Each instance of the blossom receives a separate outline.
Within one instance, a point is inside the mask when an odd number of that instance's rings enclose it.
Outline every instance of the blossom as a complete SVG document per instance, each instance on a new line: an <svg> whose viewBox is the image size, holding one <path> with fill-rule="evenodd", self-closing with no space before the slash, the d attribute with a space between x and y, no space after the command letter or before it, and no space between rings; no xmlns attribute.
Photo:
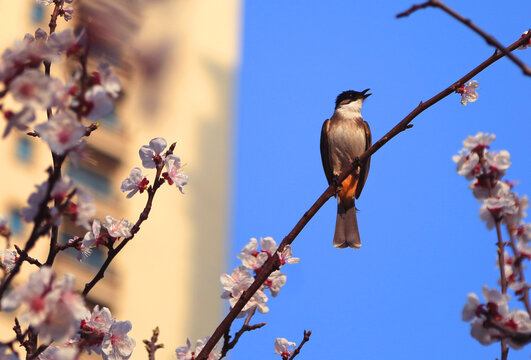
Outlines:
<svg viewBox="0 0 531 360"><path fill-rule="evenodd" d="M10 231L8 225L8 220L6 216L2 215L0 215L0 235L3 234L9 233Z"/></svg>
<svg viewBox="0 0 531 360"><path fill-rule="evenodd" d="M243 266L239 266L235 269L234 269L231 275L227 274L222 274L220 278L224 291L221 296L223 299L229 299L229 302L232 308L239 299L242 293L253 283L254 279L251 275L248 269ZM262 313L267 313L269 310L266 303L268 299L262 290L258 290L244 307L238 316L238 317L242 317L246 314L256 309Z"/></svg>
<svg viewBox="0 0 531 360"><path fill-rule="evenodd" d="M13 127L21 131L25 131L28 130L28 125L35 120L35 115L34 111L30 108L26 106L23 109L16 113L9 111L4 112L4 115L7 121L6 127L3 134L4 139L8 135Z"/></svg>
<svg viewBox="0 0 531 360"><path fill-rule="evenodd" d="M300 258L292 257L292 252L291 247L288 243L284 248L282 252L277 252L278 255L280 259L281 265L283 265L287 263L290 264L294 264L300 262Z"/></svg>
<svg viewBox="0 0 531 360"><path fill-rule="evenodd" d="M117 238L121 237L126 238L131 236L131 228L134 226L127 220L119 220L114 218L110 216L106 216L103 225L107 230L110 236Z"/></svg>
<svg viewBox="0 0 531 360"><path fill-rule="evenodd" d="M108 96L103 86L99 85L95 85L86 91L85 95L84 104L85 107L84 116L88 119L92 121L96 121L109 114L113 111L114 105L112 101Z"/></svg>
<svg viewBox="0 0 531 360"><path fill-rule="evenodd" d="M242 261L242 265L250 269L257 271L260 269L267 259L267 256L259 256L261 252L257 251L258 247L258 243L256 238L251 238L248 244L246 244L239 254L236 256Z"/></svg>
<svg viewBox="0 0 531 360"><path fill-rule="evenodd" d="M95 201L94 196L90 193L81 188L77 187L77 202L74 208L75 212L71 214L72 220L74 220L76 225L80 226L86 229L90 228L89 222L94 216L96 212Z"/></svg>
<svg viewBox="0 0 531 360"><path fill-rule="evenodd" d="M16 251L7 249L2 252L0 252L0 256L1 262L4 266L6 271L8 272L12 270L14 268L15 264L18 259L18 255Z"/></svg>
<svg viewBox="0 0 531 360"><path fill-rule="evenodd" d="M521 333L529 333L531 330L531 320L527 311L519 310L514 310L506 316L503 321L504 326L512 329ZM516 350L520 349L526 344L522 342L517 342L510 338L506 338L507 342L510 347Z"/></svg>
<svg viewBox="0 0 531 360"><path fill-rule="evenodd" d="M524 50L530 47L531 47L531 39L526 43L525 43L516 49L520 50ZM525 31L522 35L521 37L523 37L528 34L528 31Z"/></svg>
<svg viewBox="0 0 531 360"><path fill-rule="evenodd" d="M72 16L74 12L74 8L71 6L64 6L62 10L62 14L66 22L72 19Z"/></svg>
<svg viewBox="0 0 531 360"><path fill-rule="evenodd" d="M101 346L115 319L113 319L109 309L105 307L101 308L96 304L91 313L87 311L84 318L81 322L81 331L80 333L86 345L85 349L87 350L89 354L93 351L101 355L102 351Z"/></svg>
<svg viewBox="0 0 531 360"><path fill-rule="evenodd" d="M478 89L478 82L475 80L473 80L468 83L469 84L463 85L455 92L460 93L462 97L461 100L461 104L465 106L466 106L468 102L475 102L478 98L478 93L474 90Z"/></svg>
<svg viewBox="0 0 531 360"><path fill-rule="evenodd" d="M67 176L63 176L55 183L53 188L51 192L51 197L55 200L61 202L67 197L68 193L68 191L72 188L73 184L73 181Z"/></svg>
<svg viewBox="0 0 531 360"><path fill-rule="evenodd" d="M33 221L39 210L41 203L45 200L48 184L47 180L41 184L36 185L37 190L30 195L28 199L28 207L21 210L21 215L25 221L29 222Z"/></svg>
<svg viewBox="0 0 531 360"><path fill-rule="evenodd" d="M275 353L279 354L283 359L288 359L291 355L296 347L296 343L292 342L289 342L287 339L283 338L276 338L274 346Z"/></svg>
<svg viewBox="0 0 531 360"><path fill-rule="evenodd" d="M110 328L108 333L105 336L102 345L102 353L104 360L117 360L128 359L131 355L136 344L135 340L128 336L127 334L132 328L131 321L114 321Z"/></svg>
<svg viewBox="0 0 531 360"><path fill-rule="evenodd" d="M121 89L121 84L119 78L115 74L110 65L106 62L100 62L98 65L98 72L92 74L93 78L96 78L98 84L102 85L106 92L113 98L117 98Z"/></svg>
<svg viewBox="0 0 531 360"><path fill-rule="evenodd" d="M142 193L146 189L149 182L142 173L142 168L136 167L131 170L129 177L124 180L121 185L120 190L123 192L130 191L125 197L130 198L139 191Z"/></svg>
<svg viewBox="0 0 531 360"><path fill-rule="evenodd" d="M515 237L516 236L519 241L525 243L529 243L531 240L531 224L526 224L522 222L516 227Z"/></svg>
<svg viewBox="0 0 531 360"><path fill-rule="evenodd" d="M503 217L507 215L514 214L515 208L515 203L511 196L508 195L497 198L489 198L484 200L482 205L480 209L480 220L486 221L487 229L492 229L494 226L496 221L503 219Z"/></svg>
<svg viewBox="0 0 531 360"><path fill-rule="evenodd" d="M56 346L48 346L38 357L38 359L43 360L75 360L78 350L75 346L60 347Z"/></svg>
<svg viewBox="0 0 531 360"><path fill-rule="evenodd" d="M144 145L140 148L139 153L140 157L142 161L142 165L146 168L155 168L157 164L162 163L162 159L161 152L166 148L167 144L165 139L160 137L156 137L150 141L149 145Z"/></svg>
<svg viewBox="0 0 531 360"><path fill-rule="evenodd" d="M46 343L53 341L60 342L66 341L75 334L86 311L82 297L73 290L74 277L68 274L58 280L50 267L42 266L39 271L30 275L28 282L21 285L2 299L2 309L11 312L23 304L24 308L19 317L21 322L31 326L38 331L40 340Z"/></svg>
<svg viewBox="0 0 531 360"><path fill-rule="evenodd" d="M33 109L45 109L51 104L52 98L51 85L50 78L45 75L38 70L34 69L28 69L18 76L10 83L9 88L14 99L26 106Z"/></svg>
<svg viewBox="0 0 531 360"><path fill-rule="evenodd" d="M475 136L469 136L463 141L464 151L469 151L479 153L483 150L490 147L489 145L495 140L496 136L495 134L484 133L479 131Z"/></svg>
<svg viewBox="0 0 531 360"><path fill-rule="evenodd" d="M478 296L474 293L469 293L467 296L467 302L464 307L462 311L462 320L465 321L469 321L475 318L476 316L479 305L480 305Z"/></svg>
<svg viewBox="0 0 531 360"><path fill-rule="evenodd" d="M194 360L196 356L200 353L208 341L209 337L208 337L203 340L197 340L195 350L192 351L190 339L187 339L186 346L177 347L176 352L177 360ZM221 356L218 350L214 349L209 353L207 360L218 360Z"/></svg>
<svg viewBox="0 0 531 360"><path fill-rule="evenodd" d="M512 197L514 201L514 208L509 214L509 211L503 219L505 223L511 225L515 225L515 226L521 222L523 218L527 217L526 211L529 207L529 198L525 195L520 197L515 193L511 193Z"/></svg>
<svg viewBox="0 0 531 360"><path fill-rule="evenodd" d="M285 285L287 279L286 275L277 270L272 273L271 274L266 281L266 284L269 289L272 296L275 297L277 296L281 288L281 287Z"/></svg>
<svg viewBox="0 0 531 360"><path fill-rule="evenodd" d="M166 164L167 173L163 174L163 175L167 180L170 185L175 184L179 190L183 193L182 187L187 184L188 180L188 176L181 171L180 158L174 155L168 155L165 159L165 166Z"/></svg>
<svg viewBox="0 0 531 360"><path fill-rule="evenodd" d="M57 113L47 122L37 125L35 129L41 138L48 143L51 149L55 154L62 155L74 147L80 144L85 133L85 126L75 118L74 114L68 111L66 111Z"/></svg>

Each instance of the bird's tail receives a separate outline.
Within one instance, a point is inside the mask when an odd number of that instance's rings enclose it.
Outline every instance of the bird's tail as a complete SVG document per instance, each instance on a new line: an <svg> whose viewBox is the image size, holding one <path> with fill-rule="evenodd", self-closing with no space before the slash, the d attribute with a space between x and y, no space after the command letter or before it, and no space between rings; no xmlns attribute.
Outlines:
<svg viewBox="0 0 531 360"><path fill-rule="evenodd" d="M356 208L353 200L346 205L338 198L338 203L336 223L333 245L338 248L346 248L347 246L356 249L361 248L361 242L358 227L356 213Z"/></svg>

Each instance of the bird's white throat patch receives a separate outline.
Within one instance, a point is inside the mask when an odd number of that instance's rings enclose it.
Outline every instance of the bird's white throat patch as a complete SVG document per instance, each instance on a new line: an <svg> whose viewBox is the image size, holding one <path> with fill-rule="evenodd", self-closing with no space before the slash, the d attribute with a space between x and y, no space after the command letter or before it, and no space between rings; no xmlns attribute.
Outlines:
<svg viewBox="0 0 531 360"><path fill-rule="evenodd" d="M358 99L347 104L341 105L340 105L336 111L340 112L342 115L347 116L352 116L359 115L362 107L363 101L362 99Z"/></svg>

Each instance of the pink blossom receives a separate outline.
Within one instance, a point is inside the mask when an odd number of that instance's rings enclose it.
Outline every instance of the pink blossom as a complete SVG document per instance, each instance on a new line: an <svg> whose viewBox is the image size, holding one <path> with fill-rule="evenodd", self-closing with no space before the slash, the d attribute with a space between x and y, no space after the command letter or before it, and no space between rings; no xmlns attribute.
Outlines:
<svg viewBox="0 0 531 360"><path fill-rule="evenodd" d="M187 341L186 346L182 346L176 349L177 360L194 360L196 357L202 350L208 341L209 337L208 337L203 340L197 340L195 350L192 350L190 341L188 338ZM220 359L221 355L218 350L214 349L208 354L207 360L216 360Z"/></svg>
<svg viewBox="0 0 531 360"><path fill-rule="evenodd" d="M477 94L476 89L478 89L478 83L476 80L472 80L467 84L460 87L457 91L457 93L461 94L462 98L461 99L461 104L465 106L466 106L469 101L471 103L477 101L478 97L478 92Z"/></svg>
<svg viewBox="0 0 531 360"><path fill-rule="evenodd" d="M48 143L52 151L56 154L61 155L80 144L85 133L85 126L80 122L76 118L71 112L66 111L57 113L52 117L50 121L37 125L35 129L41 138Z"/></svg>
<svg viewBox="0 0 531 360"><path fill-rule="evenodd" d="M496 137L495 134L484 133L479 131L476 135L472 136L468 136L463 142L464 147L463 150L468 151L479 153L486 149L490 147L489 145L494 141Z"/></svg>
<svg viewBox="0 0 531 360"><path fill-rule="evenodd" d="M482 205L480 209L480 219L486 222L487 228L491 229L495 226L495 222L502 219L506 216L514 213L515 209L515 203L513 198L509 195L496 198L489 198L484 200Z"/></svg>
<svg viewBox="0 0 531 360"><path fill-rule="evenodd" d="M93 121L97 121L109 114L113 111L114 105L112 101L108 96L103 86L99 85L95 85L86 91L85 96L85 100L84 104L86 108L84 115L87 119Z"/></svg>
<svg viewBox="0 0 531 360"><path fill-rule="evenodd" d="M277 270L272 273L271 274L266 281L266 284L269 289L272 296L275 297L277 296L280 290L285 284L287 279L286 275Z"/></svg>
<svg viewBox="0 0 531 360"><path fill-rule="evenodd" d="M9 88L12 95L15 100L30 108L38 110L39 109L45 109L50 106L52 101L51 83L50 78L39 71L35 69L28 69L18 76L10 83Z"/></svg>
<svg viewBox="0 0 531 360"><path fill-rule="evenodd" d="M530 47L531 47L531 39L526 43L525 43L516 49L520 50L524 50ZM528 34L528 31L526 31L522 34L522 38L523 37Z"/></svg>
<svg viewBox="0 0 531 360"><path fill-rule="evenodd" d="M97 71L98 76L99 84L102 85L105 90L111 97L116 99L120 92L121 88L121 84L119 78L115 74L110 65L106 62L100 62L98 65L98 73Z"/></svg>
<svg viewBox="0 0 531 360"><path fill-rule="evenodd" d="M86 311L82 297L73 291L73 277L67 274L62 279L57 279L49 267L43 265L38 272L31 274L28 282L21 285L2 299L2 310L11 311L23 305L24 309L20 314L19 319L23 324L30 325L38 331L40 340L46 343L51 341L64 342L75 334Z"/></svg>
<svg viewBox="0 0 531 360"><path fill-rule="evenodd" d="M291 355L296 347L296 343L292 342L289 342L287 339L283 338L276 338L274 346L275 352L276 353L280 355L283 359L288 359Z"/></svg>
<svg viewBox="0 0 531 360"><path fill-rule="evenodd" d="M96 210L94 197L91 193L79 187L77 189L77 202L73 210L75 211L71 214L72 218L76 225L80 226L86 229L90 229L90 220L95 216Z"/></svg>
<svg viewBox="0 0 531 360"><path fill-rule="evenodd" d="M142 173L141 168L136 167L131 170L128 178L124 179L122 183L120 189L123 192L130 191L125 197L130 198L139 191L141 193L146 190L147 186L149 182Z"/></svg>
<svg viewBox="0 0 531 360"><path fill-rule="evenodd" d="M119 220L114 218L110 216L106 216L103 225L107 230L110 236L117 238L121 237L126 238L131 236L131 228L134 226L127 220Z"/></svg>
<svg viewBox="0 0 531 360"><path fill-rule="evenodd" d="M227 274L222 274L220 278L224 291L221 296L223 299L229 299L229 302L232 308L239 299L242 293L253 283L254 279L251 275L248 269L243 266L239 266L235 269L234 269L231 275ZM243 317L248 313L257 310L262 313L267 313L269 310L266 303L268 299L266 295L260 290L258 290L244 307L238 316L239 317Z"/></svg>
<svg viewBox="0 0 531 360"><path fill-rule="evenodd" d="M156 137L150 141L149 145L144 145L140 148L139 153L140 157L142 161L142 165L146 168L155 168L157 164L161 164L163 160L161 155L164 149L166 148L167 144L165 139L160 137Z"/></svg>
<svg viewBox="0 0 531 360"><path fill-rule="evenodd" d="M182 187L187 184L188 180L188 176L182 172L180 162L180 158L174 155L168 155L165 159L165 163L167 171L166 175L162 174L166 178L170 185L175 184L179 190L183 193Z"/></svg>
<svg viewBox="0 0 531 360"><path fill-rule="evenodd" d="M131 321L114 321L109 330L108 334L105 335L102 345L102 353L104 360L119 360L128 359L131 355L136 344L135 340L128 336L127 334L132 328Z"/></svg>
<svg viewBox="0 0 531 360"><path fill-rule="evenodd" d="M281 265L283 265L287 263L290 264L294 264L300 262L300 258L292 257L292 252L291 247L290 245L286 245L283 250L282 253L278 252L277 253L280 259Z"/></svg>
<svg viewBox="0 0 531 360"><path fill-rule="evenodd" d="M61 347L55 346L48 346L38 357L38 359L43 360L75 360L78 352L78 349L74 346Z"/></svg>
<svg viewBox="0 0 531 360"><path fill-rule="evenodd" d="M16 251L7 249L2 252L0 252L0 258L1 262L4 266L6 271L9 272L13 269L18 258L18 254Z"/></svg>

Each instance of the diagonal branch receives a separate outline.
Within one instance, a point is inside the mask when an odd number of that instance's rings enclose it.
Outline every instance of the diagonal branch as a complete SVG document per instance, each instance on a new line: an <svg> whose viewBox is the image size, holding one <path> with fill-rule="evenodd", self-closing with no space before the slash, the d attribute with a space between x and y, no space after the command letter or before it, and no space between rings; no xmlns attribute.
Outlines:
<svg viewBox="0 0 531 360"><path fill-rule="evenodd" d="M445 89L425 102L421 102L416 108L385 135L367 150L336 179L339 184L350 174L354 172L359 166L367 161L373 154L390 140L403 131L409 128L412 120L425 110L454 92L461 86L505 55L501 52L497 52L461 78ZM269 258L249 288L243 292L239 299L234 306L218 326L195 360L206 360L211 351L236 318L246 304L267 279L272 272L279 269L280 265L280 260L277 253ZM310 208L302 217L291 231L283 240L279 246L277 251L282 252L285 247L293 242L297 236L316 213L326 202L331 197L336 193L335 187L331 184ZM524 43L528 42L531 37L531 31L508 47L507 51L513 51Z"/></svg>
<svg viewBox="0 0 531 360"><path fill-rule="evenodd" d="M439 0L428 0L427 2L420 4L413 5L410 9L396 15L397 18L405 17L420 9L423 9L427 7L437 7L468 27L479 35L490 45L500 51L518 66L520 67L524 74L524 75L531 76L531 69L522 61L507 49L495 38L484 31L470 20L464 17L448 6Z"/></svg>
<svg viewBox="0 0 531 360"><path fill-rule="evenodd" d="M303 339L299 345L293 352L291 356L290 355L289 360L293 360L300 352L304 344L309 341L312 331L310 330L308 331L304 330L304 335Z"/></svg>

